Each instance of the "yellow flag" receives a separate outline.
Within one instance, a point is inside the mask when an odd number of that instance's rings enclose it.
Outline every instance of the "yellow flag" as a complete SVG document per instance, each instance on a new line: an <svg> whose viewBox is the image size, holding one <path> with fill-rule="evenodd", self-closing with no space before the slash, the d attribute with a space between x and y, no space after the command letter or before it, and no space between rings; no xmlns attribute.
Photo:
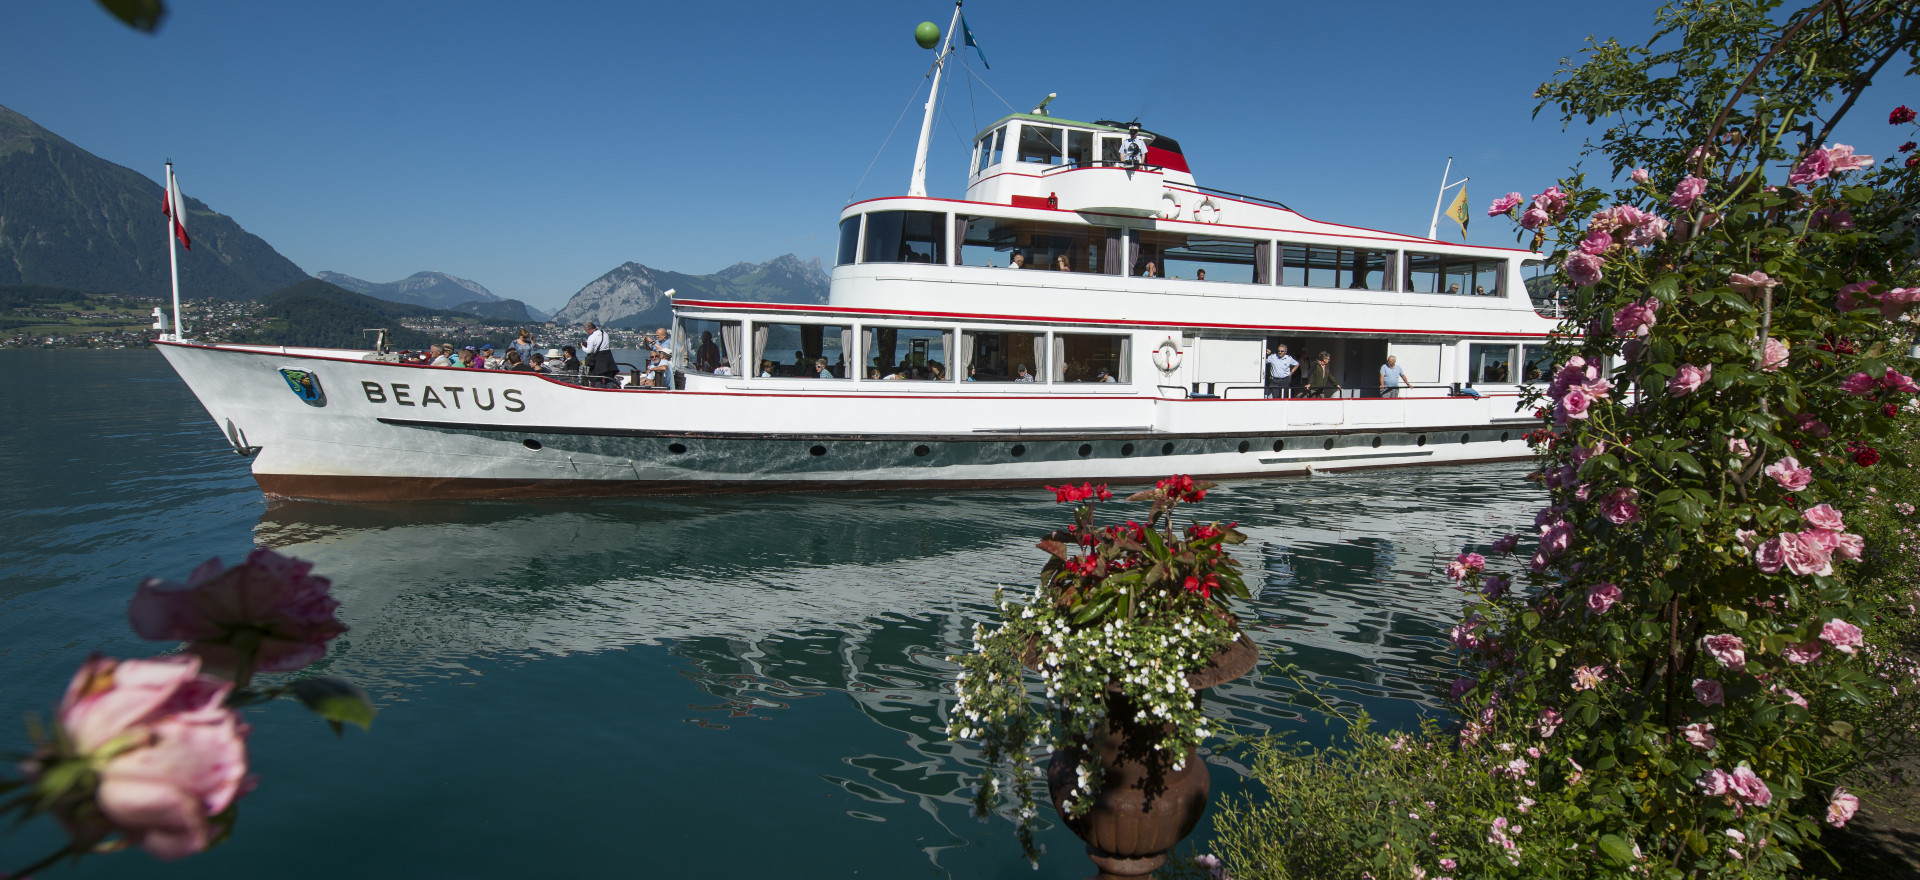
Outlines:
<svg viewBox="0 0 1920 880"><path fill-rule="evenodd" d="M1466 236L1469 219L1467 192L1463 184L1456 197L1445 212L1448 217L1454 220L1461 226L1463 241Z"/></svg>

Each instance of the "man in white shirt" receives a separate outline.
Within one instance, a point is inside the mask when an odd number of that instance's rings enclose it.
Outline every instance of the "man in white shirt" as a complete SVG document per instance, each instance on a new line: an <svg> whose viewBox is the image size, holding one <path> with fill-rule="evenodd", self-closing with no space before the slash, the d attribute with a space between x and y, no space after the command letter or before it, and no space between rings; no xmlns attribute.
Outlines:
<svg viewBox="0 0 1920 880"><path fill-rule="evenodd" d="M1401 389L1406 383L1403 369L1397 366L1396 356L1390 355L1386 358L1386 362L1380 369L1380 387L1381 397L1386 398L1398 397Z"/></svg>
<svg viewBox="0 0 1920 880"><path fill-rule="evenodd" d="M449 350L440 344L435 344L431 346L432 357L429 362L430 366L449 367L453 365Z"/></svg>
<svg viewBox="0 0 1920 880"><path fill-rule="evenodd" d="M606 334L590 321L585 324L586 338L579 355L587 375L611 380L616 371L609 348Z"/></svg>
<svg viewBox="0 0 1920 880"><path fill-rule="evenodd" d="M1281 344L1271 350L1265 361L1265 397L1271 399L1285 396L1285 390L1289 384L1294 371L1299 367L1298 361L1289 356L1287 345Z"/></svg>

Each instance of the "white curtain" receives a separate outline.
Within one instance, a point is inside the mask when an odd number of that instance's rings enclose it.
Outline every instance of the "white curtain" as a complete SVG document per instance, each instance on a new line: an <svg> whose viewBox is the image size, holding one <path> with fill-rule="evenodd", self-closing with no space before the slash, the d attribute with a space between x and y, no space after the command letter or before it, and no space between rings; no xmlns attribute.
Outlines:
<svg viewBox="0 0 1920 880"><path fill-rule="evenodd" d="M845 361L845 375L841 378L853 378L859 374L859 361L855 356L853 349L853 330L851 326L841 326L840 331L841 358Z"/></svg>
<svg viewBox="0 0 1920 880"><path fill-rule="evenodd" d="M739 357L742 329L740 322L727 322L721 324L723 349L722 354L722 360L729 365L731 372L736 376L741 375Z"/></svg>
<svg viewBox="0 0 1920 880"><path fill-rule="evenodd" d="M770 329L768 325L755 322L753 333L753 352L752 359L747 375L759 376L761 362L766 359L766 347L768 343Z"/></svg>
<svg viewBox="0 0 1920 880"><path fill-rule="evenodd" d="M868 367L873 366L876 332L875 328L869 326L861 328L861 343L857 358L849 356L850 365L849 370L851 376L855 371L861 379L867 378Z"/></svg>
<svg viewBox="0 0 1920 880"><path fill-rule="evenodd" d="M964 380L968 375L968 370L974 365L975 339L975 333L962 331L960 338L960 344L958 358L952 366L952 372Z"/></svg>
<svg viewBox="0 0 1920 880"><path fill-rule="evenodd" d="M1131 355L1131 336L1121 337L1120 344L1116 381L1120 383L1130 383L1132 362Z"/></svg>
<svg viewBox="0 0 1920 880"><path fill-rule="evenodd" d="M1065 345L1056 345L1052 354L1050 381L1059 382L1064 380L1065 364ZM1036 355L1043 351L1045 346L1044 337L1036 337Z"/></svg>
<svg viewBox="0 0 1920 880"><path fill-rule="evenodd" d="M1043 333L1035 333L1033 339L1033 356L1037 373L1040 365L1049 363L1047 352L1047 336ZM1054 362L1056 366L1055 371L1057 372L1062 362L1056 359ZM1054 380L1058 381L1058 375L1054 375Z"/></svg>

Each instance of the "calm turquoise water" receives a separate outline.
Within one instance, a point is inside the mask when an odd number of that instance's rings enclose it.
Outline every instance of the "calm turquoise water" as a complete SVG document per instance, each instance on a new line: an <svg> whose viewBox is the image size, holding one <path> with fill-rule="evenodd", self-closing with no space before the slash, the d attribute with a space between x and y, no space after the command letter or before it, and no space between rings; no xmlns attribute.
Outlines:
<svg viewBox="0 0 1920 880"><path fill-rule="evenodd" d="M203 411L155 352L0 352L0 749L24 748L23 714L50 711L75 666L91 651L134 657L167 648L130 637L124 603L145 574L180 578L209 555L236 561L257 545L307 558L332 579L351 628L320 668L366 684L383 710L372 732L338 739L290 702L252 711L252 755L261 786L243 801L236 837L211 853L166 866L134 851L44 873L45 877L222 878L688 876L721 877L1084 877L1079 843L1059 827L1042 834L1052 853L1036 876L1020 858L1007 823L971 820L964 791L972 753L943 739L955 652L987 611L994 586L1029 587L1040 563L1032 541L1066 514L1042 491L349 506L267 502ZM1518 464L1233 484L1211 494L1202 512L1239 521L1252 538L1240 555L1259 595L1243 613L1266 659L1299 664L1390 725L1412 725L1444 680L1444 632L1460 603L1436 572L1459 547L1529 518L1540 498ZM1208 709L1238 731L1285 730L1324 739L1324 726L1301 720L1280 683L1250 677L1212 692ZM38 858L59 842L47 827L0 838L0 872ZM1210 756L1216 794L1237 789L1240 767L1231 753Z"/></svg>

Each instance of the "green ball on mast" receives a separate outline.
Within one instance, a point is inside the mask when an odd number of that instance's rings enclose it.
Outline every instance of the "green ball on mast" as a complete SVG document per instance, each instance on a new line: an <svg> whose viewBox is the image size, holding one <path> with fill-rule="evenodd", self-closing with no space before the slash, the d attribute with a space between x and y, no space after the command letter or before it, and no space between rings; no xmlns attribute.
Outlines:
<svg viewBox="0 0 1920 880"><path fill-rule="evenodd" d="M934 22L926 21L916 26L914 33L915 40L922 49L932 49L938 44L941 38L941 29Z"/></svg>

